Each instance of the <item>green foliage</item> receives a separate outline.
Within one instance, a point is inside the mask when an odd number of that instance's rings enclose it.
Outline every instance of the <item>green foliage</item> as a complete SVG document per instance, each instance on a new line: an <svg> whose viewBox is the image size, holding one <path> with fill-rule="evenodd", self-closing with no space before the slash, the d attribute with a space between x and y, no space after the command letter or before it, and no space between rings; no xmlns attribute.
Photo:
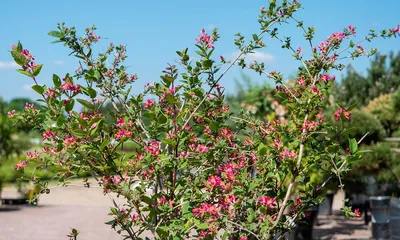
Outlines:
<svg viewBox="0 0 400 240"><path fill-rule="evenodd" d="M365 106L373 99L385 94L392 93L400 87L400 52L396 54L392 52L388 55L377 54L375 58L371 62L366 77L355 71L353 67L349 66L347 73L341 82L335 88L334 94L338 102L339 101L346 105L359 100L359 106Z"/></svg>
<svg viewBox="0 0 400 240"><path fill-rule="evenodd" d="M400 183L400 161L399 163L400 154L391 150L394 147L389 143L381 142L367 146L363 146L361 150L369 150L363 154L363 158L353 164L353 176L376 176L377 181L380 183Z"/></svg>
<svg viewBox="0 0 400 240"><path fill-rule="evenodd" d="M360 140L364 135L368 133L368 135L363 139L362 144L369 144L373 142L377 142L382 140L386 135L385 130L379 120L373 114L363 111L356 109L355 108L352 112L350 121L344 121L344 128L348 129L344 135L345 138L351 136L358 140ZM333 109L329 109L331 110L326 111L326 117L329 122L334 125L338 126L338 123L334 119L333 114L332 116ZM347 140L342 140L340 144L347 145ZM330 137L335 137L334 135Z"/></svg>
<svg viewBox="0 0 400 240"><path fill-rule="evenodd" d="M93 45L101 39L95 33L96 27L87 28L82 36L78 36L75 28L58 23L57 30L48 33L71 50L71 55L77 58L82 66L72 75L66 74L61 85L58 76L53 76L54 87L38 85L38 66L27 50L23 52L21 43L11 53L26 75L37 84L34 88L41 96L47 111L41 111L28 104L22 112L12 116L15 121L30 121L41 131L45 147L41 152L29 152L27 159L16 166L23 170L28 162L35 162L42 169L57 168L59 181L63 183L72 177L90 172L98 180L105 193L113 193L125 199L123 209L115 203L108 214L114 218L108 224L127 239L139 239L143 232L150 231L154 239L214 239L221 233L227 238L271 239L291 230L292 225L304 217L306 210L322 202L324 183L318 186L310 178L317 168L327 173L327 181L335 175L340 179L360 157L357 139L347 139L348 153L337 143L344 134L343 122L350 118L350 107L339 109L338 126L327 126L321 113L326 105L325 97L332 87L334 76L328 75L329 70L343 68L340 62L343 44L355 35L355 28L350 26L339 33L334 33L315 49L312 42L314 29L306 30L293 15L302 6L296 1L278 3L271 0L268 8L261 8L258 21L262 30L248 41L239 33L234 42L240 52L233 61L226 62L222 56L219 61L213 58L214 46L219 37L216 29L209 36L203 28L193 50L197 55L193 57L187 48L177 52L179 67L169 64L162 73L160 82L146 84L144 91L137 95L131 95L130 90L137 77L126 72L126 46L110 44L103 52L97 53ZM239 117L233 116L225 104L223 88L218 83L233 66L249 69L274 80L277 85L274 92L282 105L290 114L287 120L279 114L266 117L272 108L276 112L267 95L273 92L268 88L255 88L249 95L245 94L247 104L255 105L257 116L250 111L242 111ZM264 62L245 63L246 55L266 46L262 40L266 36L278 40L284 49L288 49L300 65L295 81L285 82L283 74L276 71L266 73ZM304 37L310 41L309 59L303 59L302 49L294 50L289 37L282 37L278 25L294 22L304 33ZM369 56L374 53L361 52L350 43L346 49L353 57ZM49 193L48 184L33 175L32 180L42 187L42 193ZM112 106L108 121L100 109L108 100ZM324 129L334 132L339 138L329 138L323 133ZM368 42L379 35L371 32L363 39ZM129 142L132 152L123 152L124 142ZM342 208L346 216L354 216L349 208ZM381 37L391 37L395 33L383 31ZM100 101L94 98L98 95L105 98ZM84 109L80 112L73 110L80 106ZM229 121L235 121L235 127L229 126Z"/></svg>

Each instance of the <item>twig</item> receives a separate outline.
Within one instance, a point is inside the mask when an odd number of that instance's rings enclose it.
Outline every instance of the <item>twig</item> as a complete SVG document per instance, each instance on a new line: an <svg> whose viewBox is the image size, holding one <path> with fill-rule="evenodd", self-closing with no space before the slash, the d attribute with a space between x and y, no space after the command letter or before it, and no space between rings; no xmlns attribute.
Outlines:
<svg viewBox="0 0 400 240"><path fill-rule="evenodd" d="M234 65L239 58L244 54L245 54L245 49L247 49L249 45L249 43L247 46L243 48L243 49L234 60L230 64L225 70L218 78L207 92L203 98L197 106L189 116L187 120L185 122L182 127L183 130L203 103L207 98L207 97L212 91L218 83L225 75ZM258 35L259 38L262 34L263 34L272 26L277 22L279 22L276 20L272 22L271 23L271 24L260 32Z"/></svg>

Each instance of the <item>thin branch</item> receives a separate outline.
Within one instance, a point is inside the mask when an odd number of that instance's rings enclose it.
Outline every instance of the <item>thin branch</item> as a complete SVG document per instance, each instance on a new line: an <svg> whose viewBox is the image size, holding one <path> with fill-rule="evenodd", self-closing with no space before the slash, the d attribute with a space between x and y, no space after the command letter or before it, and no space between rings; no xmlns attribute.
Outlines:
<svg viewBox="0 0 400 240"><path fill-rule="evenodd" d="M249 43L247 46L243 48L243 49L234 60L230 64L225 70L218 78L211 87L200 102L190 115L181 128L184 129L194 115L203 103L207 98L207 97L212 91L219 82L225 75L234 65L240 57L244 54L245 54L245 49L247 49L249 45ZM279 21L276 20L272 22L271 23L271 24L260 32L257 36L259 37L263 34L272 26Z"/></svg>
<svg viewBox="0 0 400 240"><path fill-rule="evenodd" d="M234 225L239 228L239 229L247 232L254 236L256 239L260 240L259 236L253 232L245 228L242 228L244 227L232 221L228 220L226 221Z"/></svg>

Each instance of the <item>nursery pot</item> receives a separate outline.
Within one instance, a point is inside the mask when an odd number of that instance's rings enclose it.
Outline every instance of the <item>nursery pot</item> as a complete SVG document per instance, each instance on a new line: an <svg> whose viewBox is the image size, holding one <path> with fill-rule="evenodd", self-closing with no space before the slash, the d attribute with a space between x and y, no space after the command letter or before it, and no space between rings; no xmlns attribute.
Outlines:
<svg viewBox="0 0 400 240"><path fill-rule="evenodd" d="M378 240L391 239L391 231L390 220L391 216L390 211L391 211L390 198L389 196L373 196L369 199L370 201L370 205L372 216L371 220L372 224L372 234L373 238Z"/></svg>

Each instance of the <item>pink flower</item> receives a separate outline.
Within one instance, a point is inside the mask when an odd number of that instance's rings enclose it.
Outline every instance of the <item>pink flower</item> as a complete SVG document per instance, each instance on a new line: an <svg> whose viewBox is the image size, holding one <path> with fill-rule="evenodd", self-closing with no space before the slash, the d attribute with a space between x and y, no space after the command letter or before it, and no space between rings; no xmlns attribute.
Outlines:
<svg viewBox="0 0 400 240"><path fill-rule="evenodd" d="M296 80L297 83L302 86L305 86L306 82L307 81L303 78L300 78Z"/></svg>
<svg viewBox="0 0 400 240"><path fill-rule="evenodd" d="M396 37L396 35L399 35L400 25L396 25L398 26L390 30L392 34Z"/></svg>
<svg viewBox="0 0 400 240"><path fill-rule="evenodd" d="M28 163L28 161L21 161L16 164L15 165L17 171L26 167Z"/></svg>
<svg viewBox="0 0 400 240"><path fill-rule="evenodd" d="M335 32L337 33L333 33L328 39L329 41L334 42L341 42L343 38L347 37L346 36L345 33L341 32Z"/></svg>
<svg viewBox="0 0 400 240"><path fill-rule="evenodd" d="M361 213L358 208L354 210L355 218L360 218L361 217Z"/></svg>
<svg viewBox="0 0 400 240"><path fill-rule="evenodd" d="M109 69L105 72L105 76L112 77L114 76L114 71L110 69Z"/></svg>
<svg viewBox="0 0 400 240"><path fill-rule="evenodd" d="M71 145L75 144L76 142L76 138L73 136L66 136L64 140L65 147L67 148Z"/></svg>
<svg viewBox="0 0 400 240"><path fill-rule="evenodd" d="M316 115L316 116L318 120L320 123L324 121L324 116L322 112L321 112Z"/></svg>
<svg viewBox="0 0 400 240"><path fill-rule="evenodd" d="M89 37L90 37L92 41L97 42L100 38L100 37L96 35L96 34L92 32L93 33L90 33Z"/></svg>
<svg viewBox="0 0 400 240"><path fill-rule="evenodd" d="M318 47L321 52L321 53L326 54L327 54L330 44L330 42L324 41L322 41L318 46Z"/></svg>
<svg viewBox="0 0 400 240"><path fill-rule="evenodd" d="M329 81L333 81L335 80L335 76L331 76L328 74L322 74L319 79L319 81L327 82Z"/></svg>
<svg viewBox="0 0 400 240"><path fill-rule="evenodd" d="M54 93L53 89L49 88L50 89L47 89L45 93L48 97L48 98L53 99L55 96L55 91Z"/></svg>
<svg viewBox="0 0 400 240"><path fill-rule="evenodd" d="M207 185L211 187L212 188L221 186L221 184L222 182L220 177L216 176L210 176L207 181Z"/></svg>
<svg viewBox="0 0 400 240"><path fill-rule="evenodd" d="M14 117L16 114L16 110L11 110L13 111L10 111L7 113L8 117Z"/></svg>
<svg viewBox="0 0 400 240"><path fill-rule="evenodd" d="M341 108L338 108L334 115L336 121L338 121L340 119L341 113Z"/></svg>
<svg viewBox="0 0 400 240"><path fill-rule="evenodd" d="M114 176L112 179L113 183L117 185L118 184L121 182L121 178L118 176Z"/></svg>
<svg viewBox="0 0 400 240"><path fill-rule="evenodd" d="M311 93L319 94L320 92L320 91L314 84L309 91Z"/></svg>
<svg viewBox="0 0 400 240"><path fill-rule="evenodd" d="M56 133L53 132L49 130L48 130L43 133L42 134L42 141L48 140L48 139L52 140L56 137Z"/></svg>
<svg viewBox="0 0 400 240"><path fill-rule="evenodd" d="M161 153L160 146L161 145L160 142L154 141L152 142L144 148L145 151L150 154L156 157Z"/></svg>
<svg viewBox="0 0 400 240"><path fill-rule="evenodd" d="M212 45L212 41L210 36L206 34L205 30L203 29L200 31L199 38L196 39L196 43L204 43L207 48L209 48L213 49L215 47Z"/></svg>
<svg viewBox="0 0 400 240"><path fill-rule="evenodd" d="M13 43L11 46L12 51L13 50L14 50L15 47Z"/></svg>
<svg viewBox="0 0 400 240"><path fill-rule="evenodd" d="M38 152L34 151L35 152L26 152L27 158L30 159L38 159L39 157L39 156Z"/></svg>
<svg viewBox="0 0 400 240"><path fill-rule="evenodd" d="M364 47L360 46L355 46L362 52L366 51L365 50Z"/></svg>
<svg viewBox="0 0 400 240"><path fill-rule="evenodd" d="M116 134L115 140L116 139L117 140L119 140L124 137L130 137L132 136L132 132L125 130L119 130Z"/></svg>
<svg viewBox="0 0 400 240"><path fill-rule="evenodd" d="M180 158L185 158L189 157L190 153L191 152L187 151L185 152L181 152L179 155Z"/></svg>
<svg viewBox="0 0 400 240"><path fill-rule="evenodd" d="M204 215L209 214L214 217L218 217L220 214L220 209L215 206L216 205L206 203L202 203L200 207L198 208L194 208L192 211L195 217L204 217Z"/></svg>
<svg viewBox="0 0 400 240"><path fill-rule="evenodd" d="M123 127L125 125L125 121L124 118L121 118L117 119L117 126L119 127Z"/></svg>
<svg viewBox="0 0 400 240"><path fill-rule="evenodd" d="M261 197L258 199L259 203L263 205L268 207L268 209L271 209L277 206L276 199L274 198L272 198L268 196L263 196L265 197Z"/></svg>
<svg viewBox="0 0 400 240"><path fill-rule="evenodd" d="M287 158L295 159L296 157L296 152L293 150L289 152L290 151L286 148L280 153L280 157L283 161L284 160Z"/></svg>
<svg viewBox="0 0 400 240"><path fill-rule="evenodd" d="M66 82L60 86L61 90L62 88L64 92L67 91L71 91L75 93L81 93L80 85L76 85L70 82Z"/></svg>
<svg viewBox="0 0 400 240"><path fill-rule="evenodd" d="M144 103L144 109L149 109L153 107L155 102L153 101L155 100L149 99Z"/></svg>
<svg viewBox="0 0 400 240"><path fill-rule="evenodd" d="M348 27L350 32L351 32L352 35L356 35L356 28L354 26L350 25Z"/></svg>
<svg viewBox="0 0 400 240"><path fill-rule="evenodd" d="M210 149L206 146L201 144L199 144L196 149L197 152L203 153L207 153L209 150Z"/></svg>
<svg viewBox="0 0 400 240"><path fill-rule="evenodd" d="M302 53L302 47L301 49L300 45L296 51L296 53L300 56Z"/></svg>
<svg viewBox="0 0 400 240"><path fill-rule="evenodd" d="M335 119L335 120L339 120L342 114L343 114L344 117L348 120L352 119L351 118L351 113L350 111L346 111L345 109L338 108L334 115Z"/></svg>
<svg viewBox="0 0 400 240"><path fill-rule="evenodd" d="M36 110L33 103L29 104L31 103L26 102L24 110L25 108L26 112L27 110L31 110L35 112L36 112Z"/></svg>
<svg viewBox="0 0 400 240"><path fill-rule="evenodd" d="M351 118L351 112L349 111L345 111L347 110L342 109L342 113L347 120L350 120Z"/></svg>

